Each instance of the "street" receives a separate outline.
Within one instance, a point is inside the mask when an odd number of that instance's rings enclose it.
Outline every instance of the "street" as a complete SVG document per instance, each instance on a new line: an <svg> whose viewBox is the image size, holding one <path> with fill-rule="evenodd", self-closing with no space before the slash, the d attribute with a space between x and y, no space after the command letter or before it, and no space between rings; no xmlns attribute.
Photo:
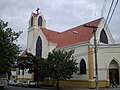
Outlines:
<svg viewBox="0 0 120 90"><path fill-rule="evenodd" d="M3 90L53 90L51 89L46 89L34 88L21 87L13 86L8 86L4 89ZM3 89L0 89L1 90Z"/></svg>
<svg viewBox="0 0 120 90"><path fill-rule="evenodd" d="M53 88L47 89L49 88L45 89L47 88L34 88L20 87L12 86L8 86L4 89L0 89L1 90L57 90ZM105 88L99 88L98 90L120 90L120 86L116 87L118 88L111 88L113 87ZM81 88L72 89L68 88L70 89L59 89L62 90L95 90L97 89L93 89Z"/></svg>

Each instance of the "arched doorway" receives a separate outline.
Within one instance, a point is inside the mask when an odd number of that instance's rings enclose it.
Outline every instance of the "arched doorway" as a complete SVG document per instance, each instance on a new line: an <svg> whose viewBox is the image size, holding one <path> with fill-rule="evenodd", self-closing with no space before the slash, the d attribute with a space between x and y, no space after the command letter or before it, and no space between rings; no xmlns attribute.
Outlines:
<svg viewBox="0 0 120 90"><path fill-rule="evenodd" d="M109 75L110 85L112 82L114 76L115 79L116 84L119 84L119 67L118 63L114 60L112 60L109 65Z"/></svg>

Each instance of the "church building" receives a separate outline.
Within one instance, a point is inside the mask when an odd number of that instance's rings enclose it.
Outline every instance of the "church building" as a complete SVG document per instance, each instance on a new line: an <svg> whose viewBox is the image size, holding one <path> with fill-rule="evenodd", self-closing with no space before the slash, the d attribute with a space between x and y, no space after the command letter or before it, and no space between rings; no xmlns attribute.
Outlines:
<svg viewBox="0 0 120 90"><path fill-rule="evenodd" d="M89 28L84 26L86 25L93 26L97 27L96 33L97 53L97 57L98 77L98 86L101 87L109 87L111 82L112 82L112 77L115 77L116 83L119 84L120 84L120 45L115 43L111 33L107 25L105 25L105 21L104 18L100 18L86 23L82 25L79 25L77 26L62 32L54 31L56 30L51 30L46 28L46 21L42 13L37 11L36 13L31 13L29 24L27 40L27 45L26 49L22 54L23 57L27 51L28 52L29 52L33 54L33 55L40 56L44 58L47 58L48 53L51 52L52 52L53 49L62 49L69 50L74 49L75 51L74 56L77 61L79 70L76 75L75 73L73 76L70 80L60 81L60 86L73 87L80 87L95 88L96 84L95 79L95 65L94 38L94 32L93 28ZM17 79L20 80L32 80L33 78L33 74L28 74L26 70L24 73L24 75L20 74L22 73L22 71L18 74L17 75ZM48 80L43 80L48 84L54 84L54 80L53 82Z"/></svg>

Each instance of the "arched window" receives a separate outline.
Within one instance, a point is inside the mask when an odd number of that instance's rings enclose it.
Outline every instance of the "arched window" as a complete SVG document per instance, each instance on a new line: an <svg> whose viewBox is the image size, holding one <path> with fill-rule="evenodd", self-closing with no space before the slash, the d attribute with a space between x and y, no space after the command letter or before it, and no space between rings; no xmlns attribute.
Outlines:
<svg viewBox="0 0 120 90"><path fill-rule="evenodd" d="M31 26L33 26L33 17L31 17Z"/></svg>
<svg viewBox="0 0 120 90"><path fill-rule="evenodd" d="M86 63L84 59L83 58L80 62L80 74L86 74Z"/></svg>
<svg viewBox="0 0 120 90"><path fill-rule="evenodd" d="M108 39L106 33L104 29L102 29L100 36L100 42L107 44L108 44Z"/></svg>
<svg viewBox="0 0 120 90"><path fill-rule="evenodd" d="M42 66L39 67L40 70L36 71L36 74L33 75L35 75L35 79L34 77L35 81L44 81L45 76L44 71L44 67ZM40 37L41 36L39 36L36 43L36 56L42 57L42 41Z"/></svg>
<svg viewBox="0 0 120 90"><path fill-rule="evenodd" d="M42 57L42 41L40 37L41 36L39 36L36 43L36 56L38 56Z"/></svg>
<svg viewBox="0 0 120 90"><path fill-rule="evenodd" d="M43 17L39 16L38 21L38 26L42 26L42 18Z"/></svg>

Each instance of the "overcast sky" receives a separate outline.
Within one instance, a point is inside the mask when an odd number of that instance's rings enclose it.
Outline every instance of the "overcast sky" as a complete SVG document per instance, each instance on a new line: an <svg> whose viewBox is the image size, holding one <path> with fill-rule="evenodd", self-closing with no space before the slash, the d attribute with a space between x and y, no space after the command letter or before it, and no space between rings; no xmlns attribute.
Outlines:
<svg viewBox="0 0 120 90"><path fill-rule="evenodd" d="M0 18L5 21L9 23L9 27L10 27L17 32L18 31L23 31L23 33L20 37L18 42L22 48L23 49L25 49L27 44L27 39L28 23L29 17L30 19L31 12L36 12L36 8L39 7L43 15L46 20L46 28L61 32L74 27L82 24L89 21L94 20L103 16L106 19L107 14L112 0L0 0ZM120 43L120 1L117 6L113 16L109 25L109 28L114 38L116 43ZM106 1L106 5L105 3ZM115 3L114 4L115 6Z"/></svg>

